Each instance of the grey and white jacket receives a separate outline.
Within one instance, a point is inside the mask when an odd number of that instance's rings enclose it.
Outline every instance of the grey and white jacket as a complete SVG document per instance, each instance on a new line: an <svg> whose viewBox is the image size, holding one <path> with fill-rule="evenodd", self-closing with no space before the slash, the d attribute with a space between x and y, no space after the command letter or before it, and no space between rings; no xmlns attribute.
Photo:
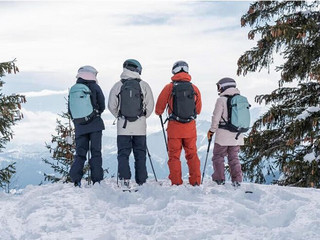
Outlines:
<svg viewBox="0 0 320 240"><path fill-rule="evenodd" d="M154 107L154 100L152 91L150 87L146 81L140 80L140 84L143 97L143 108L145 109L146 115L139 118L133 122L127 122L126 128L123 128L124 123L125 119L118 116L119 110L119 100L118 96L121 90L122 82L118 81L112 88L109 95L108 106L109 111L117 118L117 135L146 135L146 130L147 126L146 123L146 119L152 114ZM129 70L124 68L122 73L120 77L122 79L141 79L139 73L135 72Z"/></svg>

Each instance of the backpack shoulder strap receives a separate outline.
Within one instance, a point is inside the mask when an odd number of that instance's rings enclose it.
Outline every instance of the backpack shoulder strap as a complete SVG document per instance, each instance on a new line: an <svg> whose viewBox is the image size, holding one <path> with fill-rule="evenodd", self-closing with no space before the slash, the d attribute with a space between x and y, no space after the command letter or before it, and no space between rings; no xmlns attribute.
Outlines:
<svg viewBox="0 0 320 240"><path fill-rule="evenodd" d="M226 123L224 124L228 124L231 120L231 112L232 110L231 101L234 95L223 95L220 97L226 97L227 99L227 108L228 118L226 121L222 116L222 120Z"/></svg>
<svg viewBox="0 0 320 240"><path fill-rule="evenodd" d="M168 100L166 109L168 109L169 107L170 111L173 111L172 107L170 105L170 101L172 100L173 96L174 86L176 85L173 85L179 81L171 81L170 85L171 83L172 85L171 92ZM167 119L166 118L165 123L168 119L168 116Z"/></svg>
<svg viewBox="0 0 320 240"><path fill-rule="evenodd" d="M190 82L194 92L195 97L196 96L198 96L198 94L195 89L194 87L195 85L194 84Z"/></svg>
<svg viewBox="0 0 320 240"><path fill-rule="evenodd" d="M94 101L92 92L94 91L92 90L89 83L80 83L82 84L86 86L87 86L90 91L89 95L90 93L90 98L92 106L94 110L95 113L96 110L96 106L93 104L97 101Z"/></svg>

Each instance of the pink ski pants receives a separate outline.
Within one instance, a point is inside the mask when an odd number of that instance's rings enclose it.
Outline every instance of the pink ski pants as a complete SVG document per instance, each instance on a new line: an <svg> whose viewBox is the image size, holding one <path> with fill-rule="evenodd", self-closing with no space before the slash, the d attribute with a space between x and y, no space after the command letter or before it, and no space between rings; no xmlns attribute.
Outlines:
<svg viewBox="0 0 320 240"><path fill-rule="evenodd" d="M232 183L233 182L235 181L242 182L242 173L241 166L238 155L240 148L240 146L222 146L216 143L214 145L212 161L213 161L213 169L214 171L212 175L212 179L215 181L216 180L225 180L225 170L224 159L227 155L230 171Z"/></svg>

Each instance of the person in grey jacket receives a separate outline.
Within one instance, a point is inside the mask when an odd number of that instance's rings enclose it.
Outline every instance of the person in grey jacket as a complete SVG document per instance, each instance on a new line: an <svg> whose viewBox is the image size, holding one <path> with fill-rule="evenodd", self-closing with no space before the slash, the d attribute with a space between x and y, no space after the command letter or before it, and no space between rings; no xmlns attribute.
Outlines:
<svg viewBox="0 0 320 240"><path fill-rule="evenodd" d="M242 174L241 165L239 160L238 153L240 149L240 145L244 145L244 141L243 134L241 134L236 138L237 133L226 130L228 129L219 128L219 123L224 123L224 119L228 119L227 98L226 96L230 96L241 93L236 87L236 83L234 79L230 78L223 78L217 82L217 87L220 97L217 99L213 113L212 118L211 126L208 132L208 139L210 140L215 132L215 140L213 152L213 159L212 157L214 172L211 178L218 184L224 184L225 180L225 170L224 159L227 155L230 169L231 173L231 178L233 186L239 186L242 181Z"/></svg>
<svg viewBox="0 0 320 240"><path fill-rule="evenodd" d="M108 108L113 115L117 118L117 133L118 163L118 176L122 184L128 187L131 177L131 173L129 163L129 156L132 150L135 158L135 180L138 185L141 185L146 182L147 177L146 162L146 152L147 148L146 143L146 120L152 113L154 106L154 100L151 88L145 81L141 80L141 74L142 68L140 63L136 60L132 59L127 59L123 65L123 71L120 77L122 79L115 84L110 91L108 103ZM138 117L135 121L128 121L119 113L120 107L119 95L124 81L138 81L141 87L143 115Z"/></svg>

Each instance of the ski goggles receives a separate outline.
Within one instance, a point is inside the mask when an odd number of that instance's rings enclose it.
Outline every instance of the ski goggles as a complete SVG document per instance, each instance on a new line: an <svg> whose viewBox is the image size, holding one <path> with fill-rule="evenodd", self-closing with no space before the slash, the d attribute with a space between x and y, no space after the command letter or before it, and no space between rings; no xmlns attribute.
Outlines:
<svg viewBox="0 0 320 240"><path fill-rule="evenodd" d="M174 66L172 70L172 74L175 74L180 72L183 71L188 73L189 71L188 66L186 65L176 65L178 66Z"/></svg>
<svg viewBox="0 0 320 240"><path fill-rule="evenodd" d="M217 86L217 90L219 93L221 89L220 84L217 83L216 86Z"/></svg>
<svg viewBox="0 0 320 240"><path fill-rule="evenodd" d="M137 72L140 74L141 74L142 70L142 68L138 66L131 63L127 63L123 65L123 67L132 71Z"/></svg>

